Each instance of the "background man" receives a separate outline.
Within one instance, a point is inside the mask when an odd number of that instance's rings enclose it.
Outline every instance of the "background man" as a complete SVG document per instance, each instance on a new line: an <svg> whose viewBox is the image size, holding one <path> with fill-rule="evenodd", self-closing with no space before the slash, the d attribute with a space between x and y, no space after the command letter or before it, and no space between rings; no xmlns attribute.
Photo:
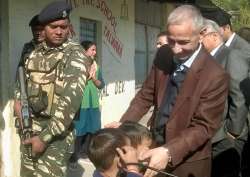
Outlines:
<svg viewBox="0 0 250 177"><path fill-rule="evenodd" d="M226 42L225 45L231 49L238 49L242 50L243 49L247 49L249 52L250 48L248 42L242 38L237 34L233 31L230 19L231 17L230 15L223 11L218 11L216 15L217 21L222 30L223 37L225 42Z"/></svg>
<svg viewBox="0 0 250 177"><path fill-rule="evenodd" d="M228 56L230 52L230 50L229 48L225 46L220 27L214 21L207 19L205 19L204 28L202 31L201 35L202 43L207 51L215 58L218 63L219 63L225 68Z"/></svg>
<svg viewBox="0 0 250 177"><path fill-rule="evenodd" d="M200 13L194 6L186 5L177 7L169 16L167 24L168 38L168 42L174 54L174 60L176 64L172 73L160 71L155 66L144 83L143 87L138 93L132 101L128 109L122 117L120 121L122 122L126 120L138 121L148 110L150 106L155 105L153 126L151 128L154 134L154 138L159 146L141 155L141 159L145 159L150 158L149 166L159 169L163 169L167 166L169 171L178 176L185 177L193 176L194 177L210 177L211 153L211 139L220 124L221 119L227 94L228 82L228 77L224 71L211 57L202 47L199 42L200 33L203 26L203 18ZM145 176L154 176L155 172L147 169ZM114 123L109 126L118 126Z"/></svg>
<svg viewBox="0 0 250 177"><path fill-rule="evenodd" d="M38 15L36 15L30 20L29 25L31 28L33 39L31 41L24 44L22 52L20 61L18 66L24 66L25 60L29 55L35 48L36 46L44 40L44 32L43 28L44 28L42 24L41 25L38 19Z"/></svg>
<svg viewBox="0 0 250 177"><path fill-rule="evenodd" d="M249 65L245 62L246 60L239 50L235 49L229 50L224 44L220 28L215 22L210 20L206 20L204 33L202 35L202 42L206 48L215 59L231 76L230 83L228 99L223 118L223 123L221 127L217 132L212 141L213 145L213 172L212 176L236 177L240 175L241 156L243 149L243 147L247 139L247 116L248 110L245 99L241 91L239 83L248 76ZM230 129L227 125L232 125L235 129Z"/></svg>
<svg viewBox="0 0 250 177"><path fill-rule="evenodd" d="M209 14L208 13L205 17L214 21L220 26L222 33L223 38L225 42L225 45L231 49L238 49L243 51L244 50L242 49L247 50L248 54L250 53L250 47L247 41L242 38L237 34L233 31L230 19L231 17L231 15L230 15L224 11L220 10L218 10L213 13Z"/></svg>
<svg viewBox="0 0 250 177"><path fill-rule="evenodd" d="M168 44L167 36L167 32L165 31L161 32L157 35L157 46L156 44L157 50L153 63L157 68L162 70L166 72L170 71L170 69L172 66L172 52Z"/></svg>
<svg viewBox="0 0 250 177"><path fill-rule="evenodd" d="M160 32L157 36L157 39L156 46L158 49L163 45L167 44L168 43L167 36L167 32L166 31L162 31L164 32Z"/></svg>
<svg viewBox="0 0 250 177"><path fill-rule="evenodd" d="M81 98L86 81L87 75L86 62L86 58L82 53L83 49L79 45L68 40L68 36L70 23L69 18L69 13L72 8L63 1L55 1L44 8L39 15L39 20L44 26L44 31L45 35L44 42L31 53L25 62L25 75L27 86L27 92L30 110L31 110L33 137L22 142L21 149L21 177L38 177L65 176L66 167L69 156L70 147L74 140L72 122L75 114L80 106ZM25 145L32 145L32 158L28 158L28 153ZM19 107L15 107L15 111L18 117L21 117L20 112L20 104ZM18 94L16 94L16 101L18 104Z"/></svg>

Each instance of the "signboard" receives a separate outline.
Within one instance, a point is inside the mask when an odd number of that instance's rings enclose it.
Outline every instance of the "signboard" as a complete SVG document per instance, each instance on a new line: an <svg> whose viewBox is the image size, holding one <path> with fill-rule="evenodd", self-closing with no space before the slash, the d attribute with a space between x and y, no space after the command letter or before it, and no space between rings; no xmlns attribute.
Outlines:
<svg viewBox="0 0 250 177"><path fill-rule="evenodd" d="M73 7L71 8L87 7L91 7L96 9L101 12L104 17L105 21L104 22L104 27L103 34L106 46L108 46L115 55L116 56L121 59L123 54L123 46L124 46L120 39L117 35L117 29L116 31L117 25L117 19L114 14L111 8L107 3L105 0L67 0L67 3L71 5Z"/></svg>

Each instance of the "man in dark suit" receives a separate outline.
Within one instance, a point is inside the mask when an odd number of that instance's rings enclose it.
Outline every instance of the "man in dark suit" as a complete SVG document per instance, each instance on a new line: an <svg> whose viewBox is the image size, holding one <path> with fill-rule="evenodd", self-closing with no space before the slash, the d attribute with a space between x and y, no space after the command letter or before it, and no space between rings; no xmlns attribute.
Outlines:
<svg viewBox="0 0 250 177"><path fill-rule="evenodd" d="M154 134L154 138L158 146L140 155L142 160L149 159L149 166L159 169L166 169L179 177L210 177L211 161L211 139L218 128L220 124L228 89L228 76L222 68L212 58L205 50L199 42L199 37L203 24L203 18L200 13L194 6L187 5L177 7L169 16L167 26L169 45L173 52L173 56L175 63L179 66L175 66L173 72L165 72L153 66L150 74L144 83L142 88L132 101L128 109L122 117L120 121L122 122L126 120L138 121L148 110L153 105L155 105L154 114L155 116L151 128ZM148 169L144 176L149 177L154 176L155 172Z"/></svg>
<svg viewBox="0 0 250 177"><path fill-rule="evenodd" d="M248 65L244 63L245 59L241 58L240 51L236 49L231 50L225 46L220 28L214 21L210 20L205 20L205 25L202 36L202 42L204 46L210 53L214 57L216 61L222 65L231 77L229 90L228 101L225 110L223 118L223 123L221 127L213 138L212 141L213 151L213 164L212 177L218 177L222 176L227 177L236 177L240 175L241 156L244 144L247 140L247 115L248 111L247 106L239 84L242 80L248 76ZM233 168L228 168L230 164Z"/></svg>

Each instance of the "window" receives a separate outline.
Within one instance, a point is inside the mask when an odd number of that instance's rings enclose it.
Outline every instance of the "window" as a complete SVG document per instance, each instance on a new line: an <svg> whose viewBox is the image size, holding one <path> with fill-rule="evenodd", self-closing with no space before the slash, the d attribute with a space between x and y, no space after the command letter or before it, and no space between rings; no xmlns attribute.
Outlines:
<svg viewBox="0 0 250 177"><path fill-rule="evenodd" d="M80 18L80 32L79 30L80 36L79 35L80 42L81 42L86 40L91 41L95 43L96 43L97 49L97 62L100 66L101 68L102 52L101 54L102 48L102 24L100 21L92 20L93 19Z"/></svg>
<svg viewBox="0 0 250 177"><path fill-rule="evenodd" d="M160 31L160 28L162 24L162 15L161 4L159 3L154 2L150 2L143 0L136 0L135 3L135 56L134 60L135 68L135 80L136 88L140 88L147 76L150 71L155 54L156 50L156 43L157 35Z"/></svg>
<svg viewBox="0 0 250 177"><path fill-rule="evenodd" d="M83 18L80 18L80 42L86 40L87 40L97 43L97 21L92 20Z"/></svg>
<svg viewBox="0 0 250 177"><path fill-rule="evenodd" d="M156 43L157 35L160 31L160 29L156 27L149 26L144 24L136 23L135 28L135 34L136 38L135 43L135 56L134 60L135 66L135 78L136 88L141 87L142 84L150 71L152 65L156 50Z"/></svg>

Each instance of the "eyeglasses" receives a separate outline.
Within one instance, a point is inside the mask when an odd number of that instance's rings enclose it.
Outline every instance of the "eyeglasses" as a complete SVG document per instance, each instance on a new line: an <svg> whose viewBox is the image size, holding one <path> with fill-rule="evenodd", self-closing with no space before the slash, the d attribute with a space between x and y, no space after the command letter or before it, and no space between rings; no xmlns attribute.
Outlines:
<svg viewBox="0 0 250 177"><path fill-rule="evenodd" d="M215 34L219 34L216 32L210 32L202 34L201 33L202 37L203 38L204 38L208 36L211 36Z"/></svg>

